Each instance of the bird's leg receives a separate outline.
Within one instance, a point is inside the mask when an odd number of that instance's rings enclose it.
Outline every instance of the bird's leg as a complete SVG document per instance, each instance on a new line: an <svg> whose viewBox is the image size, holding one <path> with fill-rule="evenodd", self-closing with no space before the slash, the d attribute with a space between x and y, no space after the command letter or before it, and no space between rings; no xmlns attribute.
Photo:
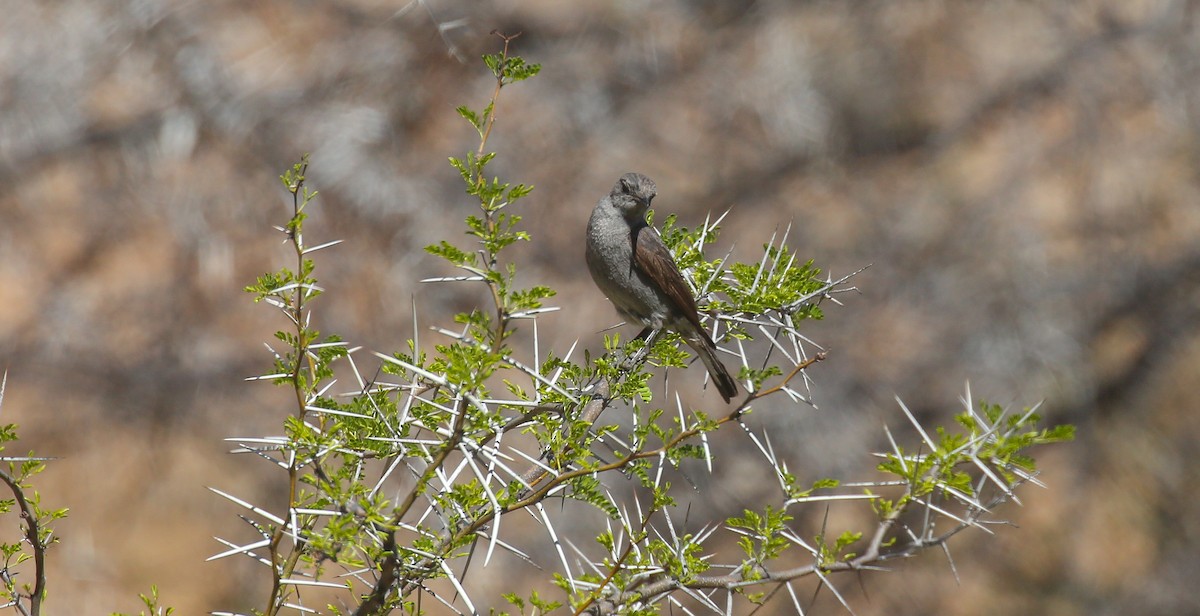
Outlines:
<svg viewBox="0 0 1200 616"><path fill-rule="evenodd" d="M652 327L647 326L632 340L644 340L644 345L640 350L631 356L626 357L621 363L620 366L623 371L629 372L645 358L661 331Z"/></svg>

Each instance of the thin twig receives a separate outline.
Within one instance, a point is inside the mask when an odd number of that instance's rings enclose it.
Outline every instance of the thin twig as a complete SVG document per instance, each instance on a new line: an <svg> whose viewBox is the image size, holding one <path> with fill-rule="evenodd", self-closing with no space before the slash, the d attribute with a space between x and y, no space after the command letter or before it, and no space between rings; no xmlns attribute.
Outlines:
<svg viewBox="0 0 1200 616"><path fill-rule="evenodd" d="M21 512L21 517L25 522L25 539L30 545L33 551L34 569L35 580L33 589L29 596L30 603L28 612L21 606L18 593L16 606L22 613L26 613L30 616L39 616L41 611L41 604L46 592L45 557L46 545L42 543L39 522L20 484L8 473L0 470L0 478L8 487L13 494Z"/></svg>

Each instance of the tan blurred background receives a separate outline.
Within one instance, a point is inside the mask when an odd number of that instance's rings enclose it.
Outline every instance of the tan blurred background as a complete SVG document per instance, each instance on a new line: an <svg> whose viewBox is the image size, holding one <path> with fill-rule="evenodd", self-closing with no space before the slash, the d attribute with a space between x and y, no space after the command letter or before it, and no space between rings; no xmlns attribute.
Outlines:
<svg viewBox="0 0 1200 616"><path fill-rule="evenodd" d="M258 273L280 267L286 254L271 226L287 219L277 175L303 152L312 152L311 181L323 194L309 223L310 242L348 240L318 255L318 276L330 293L316 308L319 327L374 350L396 350L412 332L410 306L430 325L477 296L415 282L447 271L420 248L441 238L457 238L471 205L446 158L474 147L473 131L452 111L460 103L482 108L492 86L478 55L499 50L491 29L523 33L514 51L544 66L541 76L505 91L491 147L500 153L493 171L538 187L523 204L534 242L517 250L525 282L554 285L566 310L541 320L544 348L564 349L578 337L593 350L614 314L584 274L580 240L589 209L620 172L637 169L658 180L657 209L678 213L686 226L733 207L717 248L749 259L772 232L791 223L791 245L836 276L873 263L854 283L863 291L808 330L832 355L812 372L819 409L763 409L777 439L793 444L800 476L871 477L870 451L886 447L882 426L903 427L894 394L929 422L948 422L968 379L976 396L1019 408L1045 398L1048 421L1078 424L1078 442L1042 451L1047 490L1030 490L994 539L967 532L953 546L960 586L940 553L898 563L894 572L843 583L859 614L1200 614L1200 474L1195 386L1200 380L1200 26L1194 1L1108 0L1077 2L894 0L885 2L555 1L323 1L50 0L5 3L0 11L0 363L9 373L0 421L20 423L22 440L11 452L61 456L36 483L47 505L71 507L50 557L51 614L137 610L136 594L154 585L184 614L258 608L267 593L263 571L237 559L204 563L223 548L210 537L244 534L235 510L204 486L278 503L282 487L266 465L228 455L224 437L278 433L285 392L241 379L270 369L266 343L281 320L240 291ZM707 497L732 510L756 498L741 485ZM818 611L837 613L826 592Z"/></svg>

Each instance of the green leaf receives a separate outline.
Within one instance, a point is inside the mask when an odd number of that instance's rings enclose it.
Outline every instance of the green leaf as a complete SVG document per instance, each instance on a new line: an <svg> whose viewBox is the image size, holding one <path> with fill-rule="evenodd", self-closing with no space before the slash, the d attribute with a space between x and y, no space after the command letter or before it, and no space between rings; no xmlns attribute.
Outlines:
<svg viewBox="0 0 1200 616"><path fill-rule="evenodd" d="M482 122L478 114L477 114L468 107L464 105L456 108L456 110L460 116L467 120L480 134L482 137Z"/></svg>

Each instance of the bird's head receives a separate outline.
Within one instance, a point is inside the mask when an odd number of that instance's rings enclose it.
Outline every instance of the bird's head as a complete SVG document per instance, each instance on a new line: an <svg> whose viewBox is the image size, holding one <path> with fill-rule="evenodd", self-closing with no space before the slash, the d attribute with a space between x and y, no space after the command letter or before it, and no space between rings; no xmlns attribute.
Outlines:
<svg viewBox="0 0 1200 616"><path fill-rule="evenodd" d="M639 173L630 172L622 175L614 186L610 195L614 204L627 219L644 219L651 202L656 195L656 186L653 180Z"/></svg>

